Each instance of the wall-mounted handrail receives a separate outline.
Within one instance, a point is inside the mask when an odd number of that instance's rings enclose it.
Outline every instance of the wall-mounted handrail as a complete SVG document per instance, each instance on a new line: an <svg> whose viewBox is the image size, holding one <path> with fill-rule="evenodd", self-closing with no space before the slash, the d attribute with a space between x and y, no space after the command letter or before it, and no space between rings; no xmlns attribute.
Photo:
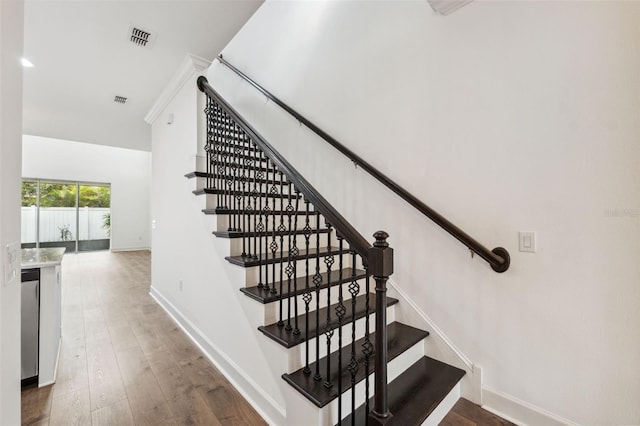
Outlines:
<svg viewBox="0 0 640 426"><path fill-rule="evenodd" d="M290 181L312 204L351 246L353 250L361 256L365 263L371 244L339 213L333 207L284 157L277 151L223 98L208 83L206 77L200 76L197 82L199 89L220 104L234 121L241 125L243 129L287 177Z"/></svg>
<svg viewBox="0 0 640 426"><path fill-rule="evenodd" d="M217 59L222 63L253 86L268 98L294 117L301 123L318 135L357 165L390 189L395 193L438 225L468 248L471 252L476 254L489 263L492 269L497 272L505 272L510 266L510 257L508 251L502 247L497 247L491 250L481 244L469 235L433 209L425 204L384 174L321 129L261 86L226 60L220 54Z"/></svg>

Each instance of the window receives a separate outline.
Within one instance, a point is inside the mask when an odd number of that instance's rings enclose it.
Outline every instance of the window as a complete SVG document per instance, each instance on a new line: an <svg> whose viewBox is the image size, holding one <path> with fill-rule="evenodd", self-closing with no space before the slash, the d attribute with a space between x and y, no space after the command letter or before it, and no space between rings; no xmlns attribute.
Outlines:
<svg viewBox="0 0 640 426"><path fill-rule="evenodd" d="M110 185L104 184L35 180L23 180L22 187L22 247L64 247L69 251L82 251L110 249L111 222L110 201Z"/></svg>

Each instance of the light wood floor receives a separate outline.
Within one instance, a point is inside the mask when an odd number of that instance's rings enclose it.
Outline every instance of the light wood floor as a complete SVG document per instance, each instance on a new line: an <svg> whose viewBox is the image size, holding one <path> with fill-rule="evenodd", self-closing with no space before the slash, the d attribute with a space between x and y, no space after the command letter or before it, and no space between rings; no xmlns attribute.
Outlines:
<svg viewBox="0 0 640 426"><path fill-rule="evenodd" d="M122 253L97 252L66 255L63 264L63 339L57 381L52 386L22 390L22 421L24 425L252 425L266 424L255 411L191 342L149 295L150 277L150 254L146 252L130 252Z"/></svg>
<svg viewBox="0 0 640 426"><path fill-rule="evenodd" d="M66 255L63 264L63 338L56 384L42 388L29 388L22 391L22 421L23 425L221 425L264 425L264 421L165 313L149 295L150 279L150 254L146 252L128 252L122 253L96 252ZM502 419L461 398L440 426L512 425Z"/></svg>

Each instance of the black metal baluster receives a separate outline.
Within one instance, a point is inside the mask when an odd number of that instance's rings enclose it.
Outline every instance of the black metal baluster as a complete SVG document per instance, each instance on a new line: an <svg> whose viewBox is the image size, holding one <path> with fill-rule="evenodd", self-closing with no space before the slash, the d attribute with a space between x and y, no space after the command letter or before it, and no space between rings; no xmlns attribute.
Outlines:
<svg viewBox="0 0 640 426"><path fill-rule="evenodd" d="M231 189L233 182L232 178L233 174L231 165L233 160L232 151L233 153L233 146L230 134L229 127L229 117L225 115L225 120L224 129L226 137L225 138L227 142L225 153L226 154L224 159L225 165L226 182L225 195L225 209L232 209L232 196ZM231 231L235 229L233 225L233 216L230 216L229 225L228 231Z"/></svg>
<svg viewBox="0 0 640 426"><path fill-rule="evenodd" d="M235 128L233 126L232 129L235 139L236 144L234 145L233 154L232 171L233 169L233 183L232 187L233 195L234 225L233 227L235 231L240 232L240 211L241 207L240 206L242 198L241 189L241 185L239 177L241 166L241 158L240 154L242 149L239 141L235 132ZM246 256L245 248L243 247L242 257Z"/></svg>
<svg viewBox="0 0 640 426"><path fill-rule="evenodd" d="M312 299L311 291L309 283L310 272L309 265L310 238L312 234L312 228L310 227L309 214L310 201L305 200L305 225L303 229L303 233L305 238L305 250L307 255L305 258L305 289L303 297L303 300L305 304L305 366L302 372L306 375L308 375L312 372L309 366L309 342L310 338L309 333L309 321L310 313L309 306Z"/></svg>
<svg viewBox="0 0 640 426"><path fill-rule="evenodd" d="M370 283L369 274L367 270L365 281L365 339L362 346L365 357L364 359L365 377L365 406L366 424L368 424L368 415L370 411L369 403L370 387L369 377L370 369L370 359L374 352L374 348L370 340L370 327L369 323L370 317Z"/></svg>
<svg viewBox="0 0 640 426"><path fill-rule="evenodd" d="M334 333L331 322L331 280L332 266L334 262L334 258L329 251L327 255L325 255L324 261L327 271L327 318L324 332L325 332L327 351L326 379L323 385L327 388L331 388L333 385L330 379L331 377L331 359L330 355L331 351L331 340ZM332 225L326 221L326 225L329 230L327 240L327 247L331 247L331 237Z"/></svg>
<svg viewBox="0 0 640 426"><path fill-rule="evenodd" d="M270 247L272 254L272 284L271 293L277 293L276 284L276 255L278 247L276 239L277 226L276 225L276 218L275 214L276 210L276 197L278 193L276 176L277 172L275 163L273 163L271 172L272 174L272 184L270 192L272 196L272 212L273 216L272 237L272 241ZM282 326L283 324L281 316L278 322L278 326Z"/></svg>
<svg viewBox="0 0 640 426"><path fill-rule="evenodd" d="M281 296L279 300L279 317L278 326L284 326L283 315L283 286L284 282L283 275L284 264L283 259L284 251L283 253L284 245L284 234L286 230L284 223L284 203L283 180L283 174L280 170L279 174L280 194L280 222L278 228L278 232L280 236L280 257L281 261L279 262L280 278L280 284L279 293Z"/></svg>
<svg viewBox="0 0 640 426"><path fill-rule="evenodd" d="M296 188L294 188L295 196L294 221L294 225L293 232L289 232L293 234L293 246L290 250L294 257L293 268L294 298L294 324L293 335L299 335L300 333L298 319L297 274L297 261L299 253L299 249L297 247L297 242L296 233L298 225L298 214L300 195L300 191Z"/></svg>
<svg viewBox="0 0 640 426"><path fill-rule="evenodd" d="M338 321L338 393L338 424L342 425L342 391L343 387L342 380L342 323L346 310L346 309L343 303L343 264L343 237L337 234L339 252L338 257L339 276L338 279L339 283L338 304L336 308L336 313Z"/></svg>
<svg viewBox="0 0 640 426"><path fill-rule="evenodd" d="M291 182L287 181L287 193L288 203L286 208L288 224L287 232L288 238L288 262L285 270L287 277L287 290L289 297L287 303L287 320L285 328L288 332L292 330L291 319L291 307L292 297L297 301L297 295L292 292L291 283L292 285L292 276L295 270L294 265L296 262L296 258L298 253L293 251L292 244L292 235L295 241L295 232L292 228L292 215L293 211L292 198L292 187Z"/></svg>
<svg viewBox="0 0 640 426"><path fill-rule="evenodd" d="M247 146L248 136L243 133L242 142L242 148L241 152L242 156L242 166L240 175L242 198L240 209L241 221L239 225L243 233L242 241L243 239L243 257L251 257L250 237L249 230L247 226L247 219L251 220L249 215L248 217L248 212L251 208L250 202L250 198L247 193L247 169L249 166L250 157L246 156L245 153Z"/></svg>
<svg viewBox="0 0 640 426"><path fill-rule="evenodd" d="M264 261L260 262L264 265L264 275L265 283L264 288L266 291L270 291L269 281L268 266L268 255L269 251L268 244L268 226L269 220L270 208L268 204L268 192L269 188L267 179L265 179L265 190L262 194L264 198L264 206L263 210L264 216L264 234L261 234L261 239L264 235L264 251L263 253ZM269 161L267 159L266 165L268 170ZM264 159L264 153L261 152L261 155ZM265 178L269 175L265 173ZM262 183L260 184L261 188L262 188Z"/></svg>
<svg viewBox="0 0 640 426"><path fill-rule="evenodd" d="M212 159L212 154L214 147L214 138L212 126L212 102L209 96L205 95L206 97L206 106L204 110L206 122L206 141L205 145L206 159L206 172L207 174L205 187L207 188L211 187L211 172L213 157Z"/></svg>
<svg viewBox="0 0 640 426"><path fill-rule="evenodd" d="M322 282L322 278L320 272L320 258L319 254L320 250L320 213L316 211L316 251L315 255L316 261L316 272L313 278L313 282L315 286L316 296L316 310L315 314L316 324L316 331L315 335L316 345L316 354L315 358L316 366L316 371L314 376L314 380L318 381L323 378L320 374L319 351L320 341L319 343L320 327L320 320L319 316L320 310L320 289Z"/></svg>
<svg viewBox="0 0 640 426"><path fill-rule="evenodd" d="M214 125L215 139L216 137L215 158L214 183L217 194L216 195L217 199L216 208L223 208L223 195L221 191L224 189L223 180L224 169L223 162L224 145L223 144L224 139L222 136L220 129L220 123L221 119L220 114L220 108L216 103L215 121Z"/></svg>
<svg viewBox="0 0 640 426"><path fill-rule="evenodd" d="M255 149L251 151L253 160L251 173L253 174L253 190L252 194L253 198L253 206L254 210L253 219L254 226L253 227L253 244L254 248L253 253L253 259L256 260L259 258L258 239L258 221L257 223L259 211L257 202L259 195L258 189L258 185L260 161L258 161L258 153ZM254 142L254 149L256 146ZM249 146L251 147L251 143Z"/></svg>
<svg viewBox="0 0 640 426"><path fill-rule="evenodd" d="M356 340L356 313L355 315L356 307L356 298L360 290L360 287L356 279L356 253L352 251L352 279L349 285L349 292L351 296L352 329L351 332L351 356L348 368L351 375L351 402L352 426L355 426L356 422L355 412L356 408L355 401L356 403L356 375L359 369L358 363L356 359L356 348L355 344Z"/></svg>

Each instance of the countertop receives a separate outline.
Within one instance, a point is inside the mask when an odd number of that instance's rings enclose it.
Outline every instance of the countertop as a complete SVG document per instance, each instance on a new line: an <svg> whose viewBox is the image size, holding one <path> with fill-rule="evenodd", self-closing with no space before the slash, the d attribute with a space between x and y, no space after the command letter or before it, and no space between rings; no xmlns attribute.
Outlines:
<svg viewBox="0 0 640 426"><path fill-rule="evenodd" d="M39 248L21 249L21 269L32 268L39 268L60 265L66 249L62 247L60 248Z"/></svg>

